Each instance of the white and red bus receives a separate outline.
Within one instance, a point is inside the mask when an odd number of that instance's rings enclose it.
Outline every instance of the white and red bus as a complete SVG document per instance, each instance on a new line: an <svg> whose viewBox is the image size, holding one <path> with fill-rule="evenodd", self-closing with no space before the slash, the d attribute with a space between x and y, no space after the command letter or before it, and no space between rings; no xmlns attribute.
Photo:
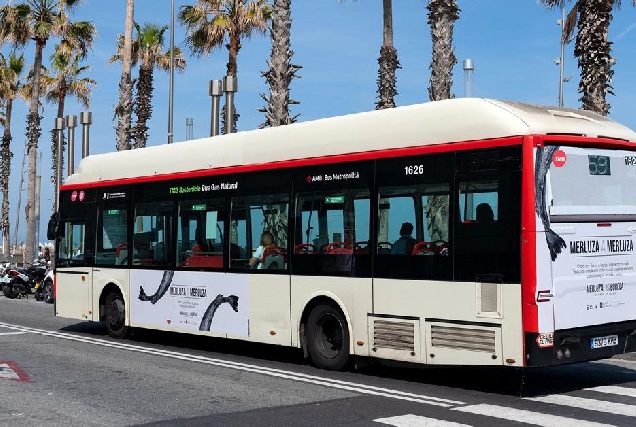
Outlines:
<svg viewBox="0 0 636 427"><path fill-rule="evenodd" d="M266 129L86 157L61 188L60 209L48 227L56 239L56 315L91 321L104 321L112 337L124 337L131 327L205 335L302 348L318 367L340 370L353 355L424 364L463 365L546 366L594 360L636 350L636 253L633 246L636 229L636 133L624 126L592 112L484 99L465 98L349 115ZM263 231L271 233L267 248L259 248Z"/></svg>

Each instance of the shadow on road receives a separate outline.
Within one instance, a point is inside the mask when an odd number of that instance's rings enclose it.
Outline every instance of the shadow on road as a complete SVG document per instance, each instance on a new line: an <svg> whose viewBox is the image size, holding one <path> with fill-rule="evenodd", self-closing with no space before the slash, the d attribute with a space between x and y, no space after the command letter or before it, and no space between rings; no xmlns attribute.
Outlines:
<svg viewBox="0 0 636 427"><path fill-rule="evenodd" d="M315 369L304 358L301 350L273 345L251 343L242 341L140 329L134 329L130 336L122 342L147 346L157 349L188 352L207 357L223 359L227 356L232 356L232 361L257 364L279 369L292 369L306 374L347 381L363 382L379 386L379 381L388 379L400 381L413 385L423 384L505 395L528 397L546 394L563 393L594 387L619 384L636 381L636 370L612 364L594 362L556 367L527 369L506 367L444 367L400 364L391 366L369 358L356 359L356 368L352 364L350 372L336 373ZM82 322L62 328L63 331L118 341L110 338L103 323Z"/></svg>

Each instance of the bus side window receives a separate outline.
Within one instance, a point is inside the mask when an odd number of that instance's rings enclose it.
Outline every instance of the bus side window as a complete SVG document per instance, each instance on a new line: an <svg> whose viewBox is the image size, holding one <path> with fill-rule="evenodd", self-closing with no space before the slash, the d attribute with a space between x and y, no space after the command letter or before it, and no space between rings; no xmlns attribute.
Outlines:
<svg viewBox="0 0 636 427"><path fill-rule="evenodd" d="M225 198L215 198L213 199L195 199L180 201L178 207L178 227L177 244L178 266L187 268L202 269L222 269L224 253L224 232L226 211L224 206Z"/></svg>
<svg viewBox="0 0 636 427"><path fill-rule="evenodd" d="M127 225L128 219L127 217L128 211L124 205L100 207L98 211L98 225L97 230L102 230L97 232L97 244L95 258L95 265L102 266L127 265L126 259L122 251L127 242L127 236L128 230Z"/></svg>
<svg viewBox="0 0 636 427"><path fill-rule="evenodd" d="M257 195L233 197L231 201L231 226L232 232L229 243L230 268L243 270L272 271L288 271L289 267L288 223L289 219L289 194L266 194L264 195ZM266 245L262 245L261 241L265 232L268 232ZM250 265L250 260L255 257L257 261Z"/></svg>
<svg viewBox="0 0 636 427"><path fill-rule="evenodd" d="M449 235L450 229L449 215L450 209L450 185L446 183L415 183L411 185L383 187L379 188L376 259L376 273L377 277L420 279L438 279L449 280L451 274L450 239Z"/></svg>
<svg viewBox="0 0 636 427"><path fill-rule="evenodd" d="M294 274L311 274L365 277L370 276L371 267L370 262L371 256L369 231L370 227L370 197L369 190L355 190L323 191L297 194L294 243Z"/></svg>

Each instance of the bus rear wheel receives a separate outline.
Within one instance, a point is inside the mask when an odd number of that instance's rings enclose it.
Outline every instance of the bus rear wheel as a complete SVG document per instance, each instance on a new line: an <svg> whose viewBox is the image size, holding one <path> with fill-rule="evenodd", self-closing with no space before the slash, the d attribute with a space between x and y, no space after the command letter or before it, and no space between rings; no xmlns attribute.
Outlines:
<svg viewBox="0 0 636 427"><path fill-rule="evenodd" d="M331 304L319 304L311 310L310 314L307 321L307 350L312 361L318 367L329 370L341 370L346 366L350 355L350 342L348 326L345 318L340 309Z"/></svg>
<svg viewBox="0 0 636 427"><path fill-rule="evenodd" d="M124 338L128 333L128 327L125 323L125 304L122 295L118 292L111 292L107 297L105 303L105 318L108 331L110 336L114 338Z"/></svg>

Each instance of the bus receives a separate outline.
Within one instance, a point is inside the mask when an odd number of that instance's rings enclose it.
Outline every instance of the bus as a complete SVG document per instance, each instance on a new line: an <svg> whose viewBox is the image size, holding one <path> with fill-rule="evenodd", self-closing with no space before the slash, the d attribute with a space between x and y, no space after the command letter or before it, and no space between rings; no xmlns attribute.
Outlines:
<svg viewBox="0 0 636 427"><path fill-rule="evenodd" d="M463 98L361 113L140 149L87 156L60 188L59 209L49 222L49 237L56 239L55 282L55 314L62 317L105 323L111 337L122 338L134 327L302 348L304 356L320 368L339 370L356 356L417 364L541 367L596 360L636 350L636 190L636 132L593 112L488 99Z"/></svg>

